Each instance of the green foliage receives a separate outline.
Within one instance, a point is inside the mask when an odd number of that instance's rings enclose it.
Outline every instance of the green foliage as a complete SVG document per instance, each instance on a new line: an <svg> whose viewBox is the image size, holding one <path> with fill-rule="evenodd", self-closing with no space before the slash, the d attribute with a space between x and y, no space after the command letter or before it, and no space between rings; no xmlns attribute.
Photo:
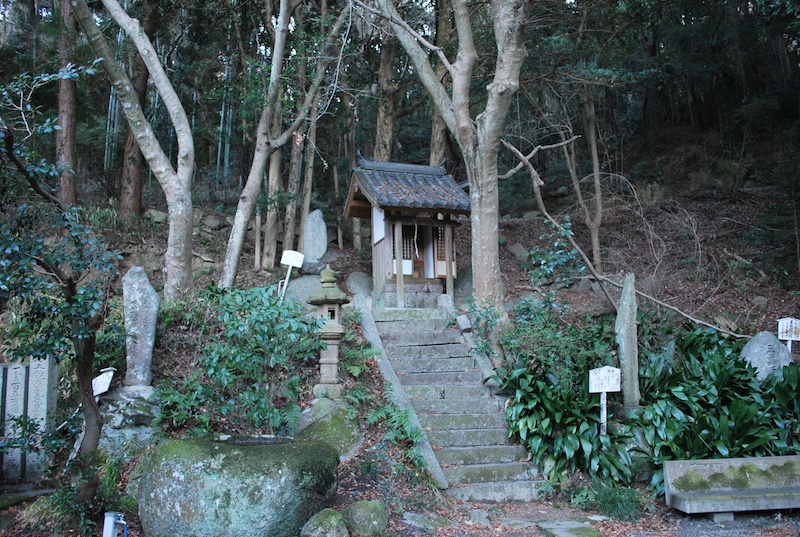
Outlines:
<svg viewBox="0 0 800 537"><path fill-rule="evenodd" d="M739 357L741 343L725 339L713 330L686 326L676 332L669 323L650 314L640 315L640 347L645 358L640 367L640 385L645 406L637 421L610 421L607 435L599 435L599 397L588 393L588 370L613 362L613 334L607 321L583 327L563 326L554 314L552 303L526 303L517 308L515 320L500 338L511 366L497 369L495 378L509 398L506 413L510 436L519 438L532 454L533 460L542 463L545 475L554 480L567 472L584 471L603 484L630 482L632 471L631 455L626 448L633 424L641 428L652 453L646 454L658 468L664 460L788 454L800 453L800 403L796 396L800 383L800 366L792 364L765 381L757 381L754 369ZM657 488L662 485L663 476L660 469L655 472L652 484Z"/></svg>
<svg viewBox="0 0 800 537"><path fill-rule="evenodd" d="M203 372L189 377L177 385L162 387L163 403L162 421L177 427L190 425L201 429L222 428L229 432L236 432L243 428L283 434L292 433L300 418L299 391L302 381L299 366L316 358L323 344L318 335L319 321L306 316L300 305L290 300L280 300L275 287L244 290L211 290L220 328L197 360Z"/></svg>
<svg viewBox="0 0 800 537"><path fill-rule="evenodd" d="M366 414L366 424L383 426L386 430L383 440L402 447L404 451L404 459L411 468L404 468L406 475L414 480L419 479L423 475L421 471L425 469L426 464L416 444L423 439L423 433L414 423L412 419L412 412L408 409L402 410L393 403L385 400L382 405L371 408Z"/></svg>
<svg viewBox="0 0 800 537"><path fill-rule="evenodd" d="M558 314L562 311L561 307L553 302L548 295L543 302L524 301L515 309L514 321L500 335L500 343L505 352L506 357L511 363L526 367L548 381L567 390L579 390L590 369L606 365L615 365L615 347L612 321L588 323L583 326L567 325L562 322Z"/></svg>
<svg viewBox="0 0 800 537"><path fill-rule="evenodd" d="M633 488L610 485L602 483L595 483L592 489L596 492L593 507L605 515L613 518L619 520L631 521L640 518L642 511L642 504L639 492Z"/></svg>
<svg viewBox="0 0 800 537"><path fill-rule="evenodd" d="M509 425L509 437L517 438L530 450L533 460L541 463L545 476L552 478L570 471L582 470L605 481L630 482L632 461L623 443L632 436L625 426L610 426L607 434L600 434L600 413L599 394L588 394L588 372L586 381L580 390L569 389L552 383L546 377L525 367L508 370L498 368L494 379L500 382L500 392L509 394L510 398L506 408L506 418Z"/></svg>
<svg viewBox="0 0 800 537"><path fill-rule="evenodd" d="M599 394L588 394L588 370L612 362L613 335L607 325L597 324L581 328L561 325L556 315L558 310L548 302L539 303L524 302L516 309L514 322L501 336L500 340L512 367L497 369L493 378L499 382L501 392L510 396L506 409L506 418L509 425L509 436L518 438L531 451L533 460L542 464L545 475L552 478L568 471L584 470L589 474L608 481L629 482L631 478L631 458L623 444L631 436L626 426L609 427L608 434L600 434L600 415Z"/></svg>
<svg viewBox="0 0 800 537"><path fill-rule="evenodd" d="M754 368L739 357L740 344L723 338L713 330L687 327L676 339L674 354L668 351L652 354L640 367L642 394L645 405L639 423L652 450L652 459L658 466L666 460L800 454L800 426L796 396L800 366L792 364L771 379L761 382L756 379ZM659 468L654 475L652 484L659 489L663 485L663 473Z"/></svg>
<svg viewBox="0 0 800 537"><path fill-rule="evenodd" d="M378 350L372 349L368 342L364 339L359 330L360 314L357 310L349 309L344 312L342 323L346 330L339 347L339 367L345 372L356 379L370 370L369 360L374 358L380 354Z"/></svg>
<svg viewBox="0 0 800 537"><path fill-rule="evenodd" d="M53 356L62 359L74 353L73 340L94 337L107 311L108 290L117 273L114 263L120 256L114 252L108 251L103 240L79 223L79 211L75 209L61 213L24 204L17 209L14 219L0 226L0 309L10 305L17 314L8 334L13 355L19 358Z"/></svg>
<svg viewBox="0 0 800 537"><path fill-rule="evenodd" d="M475 336L476 347L477 351L488 356L492 356L496 354L495 350L492 347L492 338L498 323L501 317L500 313L492 307L481 307L472 300L468 303L469 309L468 313Z"/></svg>
<svg viewBox="0 0 800 537"><path fill-rule="evenodd" d="M573 235L569 218L567 217L560 229L547 220L547 224L551 229L547 232L542 234L539 238L548 242L549 246L545 248L535 247L529 251L528 256L531 264L527 267L532 284L536 286L542 286L554 284L562 285L567 284L584 273L585 267L582 263L578 253L569 242L568 237Z"/></svg>
<svg viewBox="0 0 800 537"><path fill-rule="evenodd" d="M113 367L120 371L124 371L126 366L126 336L124 324L124 315L123 302L120 297L108 301L108 314L103 325L97 334L97 339L95 351L94 369L98 371L107 367Z"/></svg>

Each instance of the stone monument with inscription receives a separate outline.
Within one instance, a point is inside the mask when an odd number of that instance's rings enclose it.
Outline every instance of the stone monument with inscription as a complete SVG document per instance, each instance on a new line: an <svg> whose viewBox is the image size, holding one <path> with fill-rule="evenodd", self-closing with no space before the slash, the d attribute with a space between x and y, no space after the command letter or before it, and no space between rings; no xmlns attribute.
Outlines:
<svg viewBox="0 0 800 537"><path fill-rule="evenodd" d="M626 407L639 407L640 399L638 368L637 310L634 273L630 273L625 277L615 324L616 341L619 349L619 359L621 372L623 400Z"/></svg>
<svg viewBox="0 0 800 537"><path fill-rule="evenodd" d="M791 363L791 354L786 346L773 333L764 331L757 334L745 345L741 352L741 358L757 369L757 380L764 380L778 369L782 368Z"/></svg>
<svg viewBox="0 0 800 537"><path fill-rule="evenodd" d="M139 266L133 266L123 278L124 316L126 335L127 359L127 368L124 382L125 386L149 386L152 381L152 353L154 345L159 304L159 296L150 283L143 268Z"/></svg>
<svg viewBox="0 0 800 537"><path fill-rule="evenodd" d="M52 428L56 406L58 377L55 361L51 357L31 359L29 364L17 363L0 366L0 392L5 396L2 402L4 426L1 434L8 440L18 439L24 432L22 426L27 422L35 427L33 444L30 449L25 450L15 447L7 447L3 454L2 471L3 478L14 480L25 478L34 480L42 477L46 469L48 462L44 452L41 448L40 439Z"/></svg>

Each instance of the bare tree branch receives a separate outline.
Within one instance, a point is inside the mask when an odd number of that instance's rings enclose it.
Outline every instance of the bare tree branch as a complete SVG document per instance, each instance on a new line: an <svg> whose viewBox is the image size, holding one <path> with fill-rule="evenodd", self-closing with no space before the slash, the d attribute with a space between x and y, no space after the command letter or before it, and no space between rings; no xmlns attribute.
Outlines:
<svg viewBox="0 0 800 537"><path fill-rule="evenodd" d="M537 204L539 209L549 222L562 232L581 257L594 278L599 282L607 283L618 288L622 288L622 284L616 282L598 273L589 259L571 235L549 214L544 205L539 186L541 180L538 173L528 159L516 147L502 139L503 144L522 161L532 177ZM736 333L711 324L702 320L648 294L636 289L636 294L656 304L666 308L695 323L709 328L732 337L749 339L753 336ZM617 310L617 305L611 297L606 289L601 283L600 288L611 305Z"/></svg>

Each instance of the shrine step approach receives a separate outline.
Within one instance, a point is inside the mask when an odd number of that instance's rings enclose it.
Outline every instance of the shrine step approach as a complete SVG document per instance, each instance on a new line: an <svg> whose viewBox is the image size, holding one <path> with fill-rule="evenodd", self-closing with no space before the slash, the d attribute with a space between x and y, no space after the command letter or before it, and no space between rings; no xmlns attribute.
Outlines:
<svg viewBox="0 0 800 537"><path fill-rule="evenodd" d="M530 501L537 498L537 490L543 481L537 466L527 460L528 454L523 446L508 441L504 410L505 398L495 394L491 384L482 382L493 373L489 360L474 349L468 327L451 310L431 308L391 308L373 309L367 300L363 305L355 304L362 311L362 325L373 346L381 351L379 362L382 374L391 385L399 407L413 411L414 420L424 433L425 441L419 446L434 480L452 496L467 501Z"/></svg>

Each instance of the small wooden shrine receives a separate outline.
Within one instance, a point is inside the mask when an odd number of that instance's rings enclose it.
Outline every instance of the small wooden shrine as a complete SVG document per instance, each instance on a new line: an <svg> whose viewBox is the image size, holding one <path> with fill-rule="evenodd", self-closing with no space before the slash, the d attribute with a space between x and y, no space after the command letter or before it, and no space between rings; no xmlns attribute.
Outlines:
<svg viewBox="0 0 800 537"><path fill-rule="evenodd" d="M444 279L446 293L453 296L453 280L456 276L456 255L453 238L453 230L459 216L470 214L470 198L441 167L361 160L352 171L348 195L344 211L344 217L371 218L372 228L373 293L380 295L390 283L396 284L397 306L404 307L403 292L404 284L435 279Z"/></svg>

